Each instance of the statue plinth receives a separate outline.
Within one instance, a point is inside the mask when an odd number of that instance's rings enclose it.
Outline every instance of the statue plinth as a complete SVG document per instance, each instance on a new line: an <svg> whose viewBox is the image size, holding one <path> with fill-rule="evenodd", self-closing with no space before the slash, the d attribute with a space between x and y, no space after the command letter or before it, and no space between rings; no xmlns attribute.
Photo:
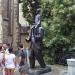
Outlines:
<svg viewBox="0 0 75 75"><path fill-rule="evenodd" d="M73 58L69 59L67 59L68 68L68 72L67 75L75 75L75 59Z"/></svg>
<svg viewBox="0 0 75 75"><path fill-rule="evenodd" d="M29 69L29 75L37 75L44 74L50 72L51 72L51 68L47 66L48 67L42 68L41 69L38 65L37 67L33 69Z"/></svg>

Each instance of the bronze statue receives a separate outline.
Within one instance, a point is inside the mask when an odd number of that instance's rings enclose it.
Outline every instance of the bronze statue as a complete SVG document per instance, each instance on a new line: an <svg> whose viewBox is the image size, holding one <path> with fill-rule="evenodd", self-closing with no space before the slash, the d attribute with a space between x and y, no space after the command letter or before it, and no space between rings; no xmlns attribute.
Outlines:
<svg viewBox="0 0 75 75"><path fill-rule="evenodd" d="M35 17L35 24L31 29L31 31L28 39L26 40L29 41L30 41L31 57L30 62L30 67L33 68L35 67L35 59L37 59L39 63L42 68L45 68L46 66L44 62L43 55L42 57L43 44L43 40L42 42L44 34L44 30L42 26L41 25L40 12L39 8L37 11L37 13Z"/></svg>

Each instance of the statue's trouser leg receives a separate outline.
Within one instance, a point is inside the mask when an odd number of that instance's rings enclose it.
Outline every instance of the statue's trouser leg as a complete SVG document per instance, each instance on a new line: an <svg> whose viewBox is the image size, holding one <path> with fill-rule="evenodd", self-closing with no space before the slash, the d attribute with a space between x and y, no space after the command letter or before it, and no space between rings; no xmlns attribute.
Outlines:
<svg viewBox="0 0 75 75"><path fill-rule="evenodd" d="M30 68L34 68L35 66L35 55L33 50L31 50L30 59Z"/></svg>
<svg viewBox="0 0 75 75"><path fill-rule="evenodd" d="M46 65L43 58L42 51L37 49L37 50L34 51L35 56L39 63L42 68L45 68L46 66Z"/></svg>

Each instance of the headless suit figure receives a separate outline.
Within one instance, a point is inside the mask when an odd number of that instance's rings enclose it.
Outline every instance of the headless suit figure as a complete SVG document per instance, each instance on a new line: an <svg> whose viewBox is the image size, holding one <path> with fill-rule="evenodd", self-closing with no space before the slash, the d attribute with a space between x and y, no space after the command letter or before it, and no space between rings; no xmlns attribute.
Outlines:
<svg viewBox="0 0 75 75"><path fill-rule="evenodd" d="M29 56L31 56L30 63L30 68L34 68L35 66L35 60L36 58L42 68L45 68L46 66L44 62L44 60L42 54L43 46L43 42L42 42L44 34L44 30L42 26L41 28L40 20L40 16L39 11L37 11L37 15L35 17L35 24L31 29L31 31L28 39L26 40L30 41L30 42L31 55Z"/></svg>

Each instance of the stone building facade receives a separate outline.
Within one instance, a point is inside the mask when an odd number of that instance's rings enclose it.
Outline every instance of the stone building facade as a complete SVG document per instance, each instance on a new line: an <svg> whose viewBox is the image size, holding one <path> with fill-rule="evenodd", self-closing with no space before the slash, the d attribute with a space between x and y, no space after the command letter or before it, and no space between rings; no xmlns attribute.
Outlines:
<svg viewBox="0 0 75 75"><path fill-rule="evenodd" d="M0 1L0 43L2 43L3 37L2 25L2 10L1 3L2 5L1 0Z"/></svg>
<svg viewBox="0 0 75 75"><path fill-rule="evenodd" d="M19 15L19 3L18 3L18 0L0 0L0 18L1 20L0 20L0 26L2 26L0 28L2 27L2 31L0 31L0 37L1 39L0 39L0 43L7 43L7 42L10 43L14 47L14 49L16 49L18 41L19 42L19 36L21 35L19 34L19 18L18 18L19 16L18 15ZM1 30L1 29L0 30Z"/></svg>
<svg viewBox="0 0 75 75"><path fill-rule="evenodd" d="M26 48L28 45L25 40L25 36L26 38L28 34L27 30L28 32L29 28L30 27L22 26L20 22L19 24L19 11L20 13L19 8L19 0L0 0L0 43L7 43L7 42L11 44L12 47L16 50L17 50L17 44L19 43L23 43ZM21 13L20 15L22 15Z"/></svg>
<svg viewBox="0 0 75 75"><path fill-rule="evenodd" d="M2 13L4 14L2 14L3 18L3 40L4 44L5 42L9 42L16 50L17 43L19 42L19 20L18 16L19 12L18 13L19 8L18 4L19 6L18 1L19 0L2 0L2 5L3 9Z"/></svg>

